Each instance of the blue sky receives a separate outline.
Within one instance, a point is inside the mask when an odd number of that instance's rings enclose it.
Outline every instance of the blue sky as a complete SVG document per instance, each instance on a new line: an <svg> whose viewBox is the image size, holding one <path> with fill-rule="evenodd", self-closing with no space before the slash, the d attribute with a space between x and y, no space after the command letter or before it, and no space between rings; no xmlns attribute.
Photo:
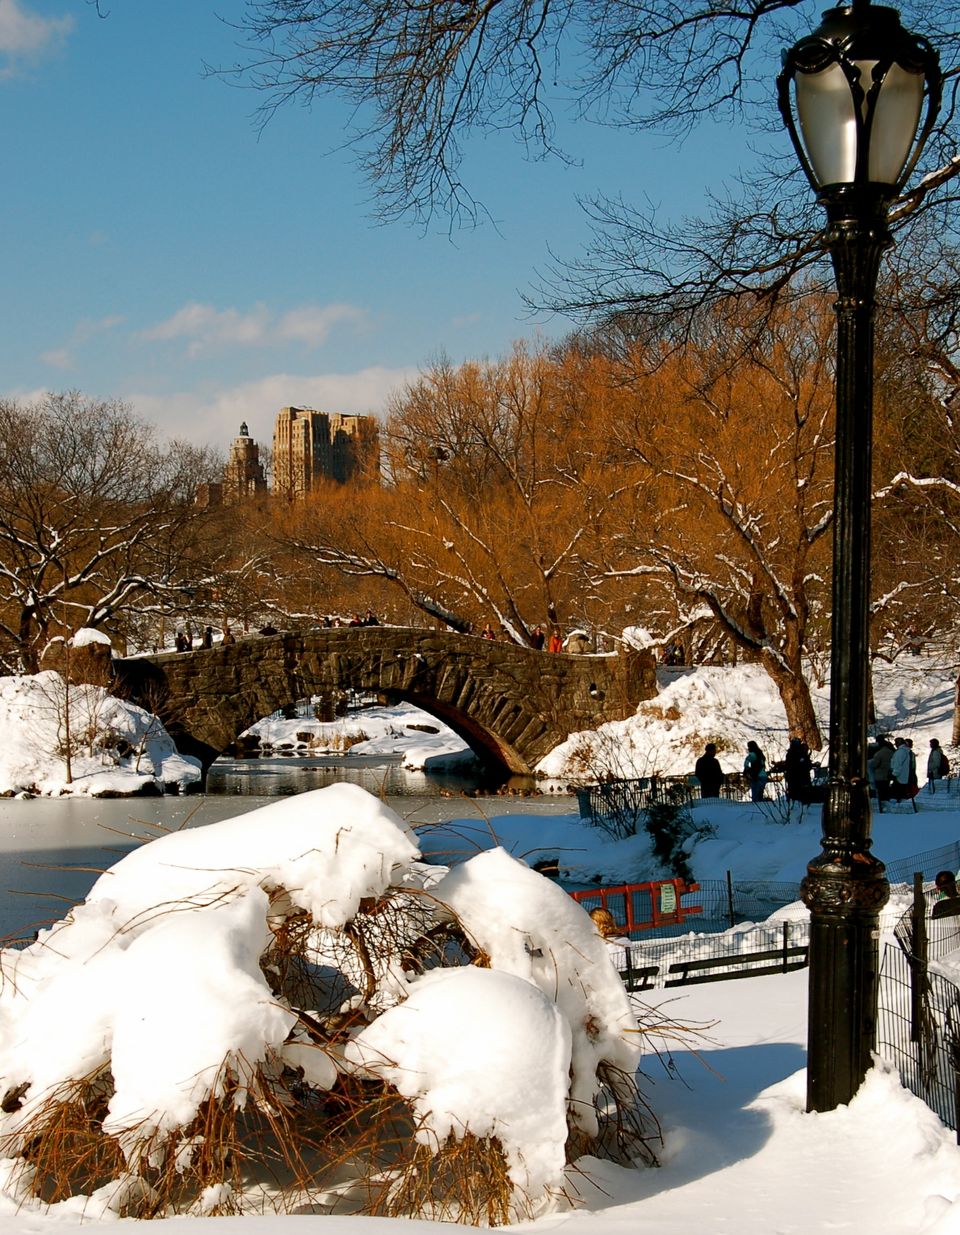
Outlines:
<svg viewBox="0 0 960 1235"><path fill-rule="evenodd" d="M236 62L238 35L225 23L242 12L242 0L107 0L105 20L84 0L0 0L0 147L5 174L0 200L6 292L0 311L0 395L28 398L42 389L78 388L93 396L124 398L162 433L225 449L243 419L255 438L269 442L277 408L297 403L333 411L381 413L388 393L442 351L455 360L503 354L516 338L565 334L568 322L530 320L520 298L553 253L573 259L588 241L588 226L576 199L601 191L654 202L669 216L698 211L706 188L718 191L724 175L748 154L744 132L715 126L677 149L658 139L584 125L565 127L561 139L580 165L525 161L522 148L507 135L471 143L464 176L497 223L450 234L443 218L427 233L413 224L378 225L369 204L369 189L348 154L338 153L344 110L336 103L282 108L261 132L254 119L260 96L203 74L203 64Z"/></svg>

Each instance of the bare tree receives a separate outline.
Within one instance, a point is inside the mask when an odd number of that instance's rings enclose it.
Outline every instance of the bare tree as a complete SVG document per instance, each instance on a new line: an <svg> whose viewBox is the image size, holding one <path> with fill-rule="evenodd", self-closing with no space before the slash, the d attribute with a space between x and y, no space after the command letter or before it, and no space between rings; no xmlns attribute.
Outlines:
<svg viewBox="0 0 960 1235"><path fill-rule="evenodd" d="M209 476L205 453L183 445L157 446L151 429L137 421L123 403L90 400L76 392L48 395L29 404L0 401L0 652L8 668L36 669L39 650L52 635L87 626L122 632L124 616L149 606L157 613L182 601L204 519L193 503L196 484Z"/></svg>
<svg viewBox="0 0 960 1235"><path fill-rule="evenodd" d="M813 0L752 0L738 6L653 0L431 0L413 6L401 0L250 0L239 26L248 40L249 60L234 72L266 92L265 116L288 100L336 95L356 105L351 140L388 216L410 211L421 218L440 208L455 220L476 218L477 204L461 173L463 141L476 132L509 130L518 135L531 155L566 157L555 141L555 114L560 110L609 125L658 131L680 139L704 118L734 119L756 133L780 125L772 105L772 77L782 49L815 24L820 6ZM753 168L745 194L717 200L709 218L666 228L628 203L599 196L592 206L598 239L592 254L563 272L550 301L591 316L598 310L639 311L701 298L706 290L720 296L784 285L820 253L813 204L785 193L785 184L799 181L792 156L780 164L770 153ZM949 0L918 0L907 15L938 47L946 74L946 101L921 182L893 208L895 227L931 208L952 216L959 163L951 136L960 45L960 18Z"/></svg>

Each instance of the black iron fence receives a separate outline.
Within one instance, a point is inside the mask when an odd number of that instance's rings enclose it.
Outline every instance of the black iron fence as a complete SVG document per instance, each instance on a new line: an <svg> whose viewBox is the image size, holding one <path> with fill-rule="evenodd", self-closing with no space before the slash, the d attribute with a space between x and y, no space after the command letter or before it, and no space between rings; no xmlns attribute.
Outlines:
<svg viewBox="0 0 960 1235"><path fill-rule="evenodd" d="M695 776L689 775L612 779L574 789L579 812L584 821L609 833L619 839L634 835L643 828L643 812L652 804L686 805L702 799L701 788ZM790 800L786 798L783 776L780 771L771 771L766 782L764 800L775 805L784 822L790 818ZM750 800L751 790L747 779L742 773L729 773L724 776L719 795L721 799L740 802ZM930 792L924 784L915 798L909 797L899 802L889 797L875 804L881 812L897 807L916 812ZM795 804L800 810L818 808L824 789L826 770L815 767L811 799ZM933 783L934 795L960 795L960 777L950 777Z"/></svg>
<svg viewBox="0 0 960 1235"><path fill-rule="evenodd" d="M895 942L886 944L882 952L879 987L877 1053L896 1065L903 1084L930 1106L947 1126L960 1133L960 986L939 965L943 958L960 948L960 917L930 918L933 893L924 890L922 877L918 874L914 881L913 907L895 927Z"/></svg>
<svg viewBox="0 0 960 1235"><path fill-rule="evenodd" d="M628 779L611 779L575 789L580 816L585 821L619 838L635 835L642 827L642 814L652 804L686 805L701 798L700 783L692 776L657 776ZM749 784L743 774L726 775L720 791L720 797L729 800L742 801L750 798ZM772 794L778 794L783 789L777 777L767 782Z"/></svg>

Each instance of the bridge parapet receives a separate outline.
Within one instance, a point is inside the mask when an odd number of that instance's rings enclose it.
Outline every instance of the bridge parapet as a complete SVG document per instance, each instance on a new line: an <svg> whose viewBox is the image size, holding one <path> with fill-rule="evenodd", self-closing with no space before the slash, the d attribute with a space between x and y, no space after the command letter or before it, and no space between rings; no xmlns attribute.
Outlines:
<svg viewBox="0 0 960 1235"><path fill-rule="evenodd" d="M350 689L380 694L392 702L409 701L451 726L481 758L514 773L526 773L569 734L632 715L639 702L657 695L654 661L651 654L631 651L612 655L549 654L511 644L444 632L380 626L330 629L239 638L235 643L187 653L166 653L117 661L116 665L129 697L160 716L182 752L198 756L206 767L255 721L298 699Z"/></svg>

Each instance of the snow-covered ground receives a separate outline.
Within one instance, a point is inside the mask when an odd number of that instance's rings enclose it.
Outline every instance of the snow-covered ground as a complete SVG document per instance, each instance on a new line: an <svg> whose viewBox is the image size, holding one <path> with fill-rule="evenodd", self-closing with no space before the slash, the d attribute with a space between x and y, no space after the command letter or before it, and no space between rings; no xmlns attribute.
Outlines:
<svg viewBox="0 0 960 1235"><path fill-rule="evenodd" d="M790 736L782 704L770 678L757 664L734 667L704 666L658 669L659 695L639 706L634 717L602 726L599 730L573 734L540 762L536 771L544 777L566 781L588 781L608 772L625 777L688 775L707 742L714 742L724 771L741 771L747 742L757 739L771 761L782 758ZM308 717L295 720L264 719L249 729L270 749L300 749L307 753L399 754L410 769L449 767L470 756L467 746L442 722L412 705L365 708L329 724ZM919 758L925 759L930 736L949 748L956 672L925 656L904 656L894 665L878 660L874 665L874 687L877 716L875 731L897 733L913 738ZM828 729L829 691L825 685L813 688L814 705L824 736Z"/></svg>
<svg viewBox="0 0 960 1235"><path fill-rule="evenodd" d="M65 1073L86 1074L110 1043L125 1087L112 1121L143 1133L138 1104L165 1094L167 1103L194 1103L224 1042L240 1036L246 1060L270 1037L282 1042L291 1017L275 999L255 1018L241 1011L256 977L262 871L269 886L301 887L298 898L332 929L380 886L386 870L375 855L386 852L388 866L410 863L410 832L385 807L353 787L337 786L267 806L269 827L258 826L258 810L231 824L175 834L133 853L99 881L74 929L55 931L3 989L18 1009L0 1033L0 1065L7 1078L54 1081ZM815 1235L847 1230L880 1235L953 1235L960 1230L960 1153L953 1134L882 1065L875 1069L850 1107L827 1114L805 1114L806 974L802 972L633 997L642 1022L651 1006L684 1031L641 1037L643 1086L664 1132L659 1166L629 1168L587 1157L566 1178L566 1196L525 1228L597 1235L644 1229L682 1235L698 1229L735 1231L739 1235ZM544 1051L528 1051L521 1071L508 1067L517 1057L502 1034L492 1042L476 1029L487 1014L514 1031L516 969L479 991L458 991L452 1005L435 986L422 991L430 1031L419 1056L425 1068L418 1090L425 1109L448 1120L490 1088L497 1102L484 1119L515 1118L522 1141L520 1111L541 1110L548 1122L552 1091L528 1087ZM509 939L569 937L555 913L525 891L522 868L491 852L492 870L470 878L471 864L444 895L470 921L505 974L522 959ZM693 854L698 877L707 878L738 854L737 867L748 872L755 854L762 869L796 877L818 848L816 820L787 824L766 817L761 808L716 801L709 808L718 833ZM960 837L958 798L940 794L922 799L920 814L885 814L875 819L876 850L883 856L898 856ZM46 1210L14 1194L0 1196L4 1235L42 1235L80 1222L83 1205L74 1200ZM216 1218L217 1228L281 1235L311 1218L262 1217ZM385 1220L331 1215L322 1220L329 1235L390 1235ZM385 1021L368 1048L393 1058L411 1048L410 1027ZM155 918L146 911L158 898L194 911L205 904L209 916L193 928L190 912ZM472 1052L508 1050L503 1063L462 1074L472 1061L458 1049L466 1042ZM536 1005L534 1035L551 1034L552 1050L566 1050L546 1006ZM550 1170L550 1135L537 1128L532 1162ZM211 1218L174 1218L179 1235L199 1235ZM105 1193L85 1212L113 1228ZM450 1037L437 1028L458 1009L467 1015ZM542 980L551 990L558 972L552 956ZM510 816L492 821L509 832ZM534 969L521 982L541 982ZM586 843L604 847L591 831Z"/></svg>
<svg viewBox="0 0 960 1235"><path fill-rule="evenodd" d="M448 771L475 763L475 758L467 745L444 723L411 703L394 706L369 706L355 710L332 722L324 722L309 716L290 720L282 718L265 718L249 728L244 734L257 737L264 752L289 751L311 755L324 754L338 755L348 751L353 755L374 756L400 756L403 766L411 770L431 769Z"/></svg>
<svg viewBox="0 0 960 1235"><path fill-rule="evenodd" d="M658 670L660 692L655 699L640 704L633 718L605 725L597 733L573 734L541 762L537 770L546 775L570 778L585 768L598 776L608 770L619 776L688 775L707 742L716 743L718 758L725 772L741 771L748 739L757 740L770 761L782 758L790 736L782 704L770 678L757 664L734 667L706 666ZM929 738L935 737L947 748L951 736L956 670L925 656L904 656L894 665L877 660L872 667L877 721L873 732L890 732L912 738L919 761L926 758ZM828 732L829 688L814 687L813 701L824 738Z"/></svg>
<svg viewBox="0 0 960 1235"><path fill-rule="evenodd" d="M180 754L158 718L138 707L111 696L103 687L88 685L66 687L59 673L49 669L34 676L0 676L0 795L26 794L96 796L160 792L168 785L182 792L202 779L199 761Z"/></svg>
<svg viewBox="0 0 960 1235"><path fill-rule="evenodd" d="M197 762L178 755L160 721L136 706L112 698L100 687L73 687L67 697L62 678L51 670L32 677L0 677L0 731L8 736L0 750L0 795L22 792L87 795L143 792L143 788L171 784L186 789L200 777ZM539 763L539 775L564 782L593 780L608 772L627 777L689 774L708 740L715 742L724 771L740 771L747 740L758 740L771 761L783 756L789 736L783 709L771 679L756 665L659 670L659 697L641 704L634 716L590 732L574 734ZM454 771L474 762L468 747L443 722L411 704L389 707L368 707L326 724L310 716L291 720L264 718L249 729L265 750L397 757L411 770ZM949 753L955 674L924 657L903 657L897 664L875 663L874 686L878 718L875 729L913 737L919 761L925 760L929 737L937 737ZM829 697L825 687L814 690L814 705L826 733ZM66 716L69 709L73 782L68 785L65 755Z"/></svg>
<svg viewBox="0 0 960 1235"><path fill-rule="evenodd" d="M627 1168L594 1159L582 1160L553 1211L523 1224L526 1229L604 1235L647 1230L679 1235L702 1230L751 1235L826 1235L840 1230L881 1235L956 1235L960 1230L960 1153L954 1135L883 1066L876 1067L850 1107L826 1114L805 1114L806 973L798 973L647 994L642 999L691 1031L677 1039L643 1039L645 1089L664 1133L659 1167ZM727 770L739 769L746 737L757 737L775 759L787 737L777 696L747 669L714 678L713 671L678 672L645 721L624 722L621 730L637 748L630 771L651 771L646 750L658 752L658 770L687 772L703 741L725 735L721 758ZM562 865L612 882L656 872L644 840L613 841L570 816L482 815L482 803L465 803L461 821L417 834L422 848L458 861L499 841L518 856L558 855ZM694 816L708 826L692 848L691 861L697 879L721 878L728 869L740 878L797 880L819 847L819 819L815 808L788 820L778 807L715 801L694 806ZM929 736L948 744L952 721L953 677L917 661L878 670L876 688L881 729L912 737L923 762ZM903 806L873 816L874 851L888 862L960 840L960 800L940 787L934 796L921 791L916 814ZM105 1024L103 1002L90 1001L82 969L65 984L70 997L59 1016L39 1021L52 1060L81 1041L78 1025ZM0 1194L4 1235L42 1235L81 1222L78 1204L70 1202L45 1212ZM108 1005L131 1033L147 1002L159 1018L163 1002L150 983L114 981ZM279 1235L318 1219L290 1216L214 1219L230 1235ZM324 1216L326 1235L387 1235L395 1224L379 1218ZM168 1038L161 1032L132 1074L172 1062ZM305 837L323 834L323 817L314 794L303 795ZM482 903L478 920L509 921L519 894L512 889L500 907ZM523 1079L493 1068L490 1083L511 1086L500 1109L508 1110ZM179 1235L202 1235L211 1218L174 1218ZM109 876L93 915L110 916ZM228 855L235 869L253 869L256 854ZM6 1060L17 1050L7 1031L0 1031L0 1050ZM404 1221L403 1231L423 1235L436 1225ZM430 1073L437 1083L457 1080L438 1069ZM230 966L244 968L243 956L232 950ZM495 890L500 880L482 880L478 890ZM223 858L208 852L205 863L223 865ZM355 878L351 895L364 895ZM187 872L203 864L186 860ZM432 1051L445 1049L434 1036Z"/></svg>

